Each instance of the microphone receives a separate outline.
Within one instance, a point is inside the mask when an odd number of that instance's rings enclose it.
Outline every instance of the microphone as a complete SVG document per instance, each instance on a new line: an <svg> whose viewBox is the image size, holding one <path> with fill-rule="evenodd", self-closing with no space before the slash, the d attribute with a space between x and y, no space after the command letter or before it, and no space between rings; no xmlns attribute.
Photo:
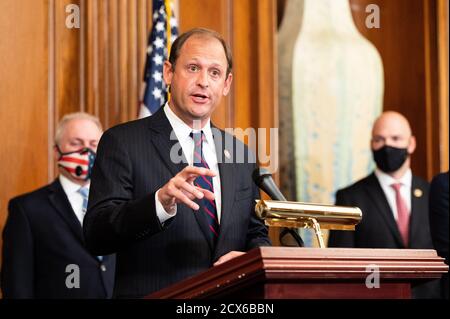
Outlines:
<svg viewBox="0 0 450 319"><path fill-rule="evenodd" d="M286 199L279 189L276 185L270 173L267 169L263 168L256 168L252 174L253 180L257 186L263 190L264 192L268 194L271 199L276 200L282 201L286 201Z"/></svg>
<svg viewBox="0 0 450 319"><path fill-rule="evenodd" d="M253 180L257 186L265 192L271 199L281 201L286 201L285 196L281 192L275 183L270 173L267 169L263 168L256 168L253 172L252 176ZM299 235L296 229L290 228L283 228L279 236L279 240L284 246L295 246L303 247L304 243L302 239ZM293 237L289 240L287 235L291 235ZM296 243L293 245L292 243L293 240Z"/></svg>

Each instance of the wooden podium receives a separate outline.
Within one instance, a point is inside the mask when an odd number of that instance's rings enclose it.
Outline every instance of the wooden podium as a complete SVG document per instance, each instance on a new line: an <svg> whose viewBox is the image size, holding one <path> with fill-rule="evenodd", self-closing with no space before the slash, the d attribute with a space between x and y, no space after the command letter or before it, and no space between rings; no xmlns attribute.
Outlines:
<svg viewBox="0 0 450 319"><path fill-rule="evenodd" d="M330 299L337 298L341 299L398 298L411 298L411 285L440 277L449 270L442 257L437 255L435 250L389 249L306 248L276 247L262 247L251 250L246 254L147 296L149 299L161 298L190 299L205 298L296 299ZM379 288L367 288L366 281L373 286L376 282L376 275L379 274Z"/></svg>

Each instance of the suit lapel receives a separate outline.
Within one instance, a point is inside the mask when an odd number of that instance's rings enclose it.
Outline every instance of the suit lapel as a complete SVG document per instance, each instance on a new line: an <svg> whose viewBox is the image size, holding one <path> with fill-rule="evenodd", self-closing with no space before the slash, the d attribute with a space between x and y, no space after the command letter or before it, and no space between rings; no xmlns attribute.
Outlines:
<svg viewBox="0 0 450 319"><path fill-rule="evenodd" d="M214 139L220 175L221 193L221 208L220 231L215 251L220 251L219 247L221 246L226 237L227 232L231 224L231 212L234 201L235 188L234 181L234 166L232 162L234 158L233 145L225 145L225 133L217 129L213 131L215 134ZM224 158L225 149L228 156Z"/></svg>
<svg viewBox="0 0 450 319"><path fill-rule="evenodd" d="M162 161L174 176L187 166L187 161L182 151L182 149L163 110L162 106L159 111L150 117L149 128L156 133L152 138L152 142ZM175 159L181 159L176 163L171 158L171 152Z"/></svg>
<svg viewBox="0 0 450 319"><path fill-rule="evenodd" d="M187 166L187 161L185 156L182 152L181 146L174 133L170 123L165 114L162 106L159 111L150 117L149 122L149 128L155 133L152 138L152 142L162 161L167 167L172 174L174 176ZM213 249L213 242L210 240L208 223L203 210L195 211L187 207L183 207L183 209L187 209L189 213L194 214L196 220L212 251ZM171 159L171 154L181 160L180 162L176 163Z"/></svg>
<svg viewBox="0 0 450 319"><path fill-rule="evenodd" d="M49 192L49 200L52 205L67 224L74 234L80 241L84 243L82 232L82 228L80 223L76 216L68 199L58 179L50 185Z"/></svg>
<svg viewBox="0 0 450 319"><path fill-rule="evenodd" d="M413 247L414 238L415 238L414 234L418 234L422 232L420 228L424 226L421 224L419 215L423 212L428 212L428 202L425 196L425 190L421 187L417 181L417 179L413 176L412 180L411 189L411 207L410 218L409 235L409 239L410 247ZM416 194L416 190L420 190L420 192Z"/></svg>
<svg viewBox="0 0 450 319"><path fill-rule="evenodd" d="M396 222L386 197L381 186L376 178L375 174L371 174L369 178L366 190L368 193L368 198L372 199L378 210L388 226L388 227L393 234L398 245L404 248L403 240L402 239Z"/></svg>

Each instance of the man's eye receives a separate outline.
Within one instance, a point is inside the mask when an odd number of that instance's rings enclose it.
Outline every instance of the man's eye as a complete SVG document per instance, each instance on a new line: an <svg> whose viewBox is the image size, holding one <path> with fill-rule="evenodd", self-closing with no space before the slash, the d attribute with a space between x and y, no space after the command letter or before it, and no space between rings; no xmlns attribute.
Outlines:
<svg viewBox="0 0 450 319"><path fill-rule="evenodd" d="M218 70L212 70L211 73L212 76L215 77L219 77L220 75L220 71Z"/></svg>
<svg viewBox="0 0 450 319"><path fill-rule="evenodd" d="M188 67L189 71L195 72L198 71L198 66L194 65L191 65Z"/></svg>
<svg viewBox="0 0 450 319"><path fill-rule="evenodd" d="M376 136L373 140L373 142L378 143L382 142L383 140L383 138L377 137Z"/></svg>

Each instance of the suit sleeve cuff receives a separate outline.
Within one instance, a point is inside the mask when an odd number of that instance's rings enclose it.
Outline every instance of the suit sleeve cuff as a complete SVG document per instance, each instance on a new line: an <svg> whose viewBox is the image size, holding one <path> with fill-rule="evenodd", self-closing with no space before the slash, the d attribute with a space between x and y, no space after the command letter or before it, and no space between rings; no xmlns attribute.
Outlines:
<svg viewBox="0 0 450 319"><path fill-rule="evenodd" d="M176 204L171 208L169 212L166 211L162 205L158 198L158 194L160 190L158 190L155 194L155 203L156 213L159 220L162 225L165 222L169 219L175 216L177 212L177 206Z"/></svg>

